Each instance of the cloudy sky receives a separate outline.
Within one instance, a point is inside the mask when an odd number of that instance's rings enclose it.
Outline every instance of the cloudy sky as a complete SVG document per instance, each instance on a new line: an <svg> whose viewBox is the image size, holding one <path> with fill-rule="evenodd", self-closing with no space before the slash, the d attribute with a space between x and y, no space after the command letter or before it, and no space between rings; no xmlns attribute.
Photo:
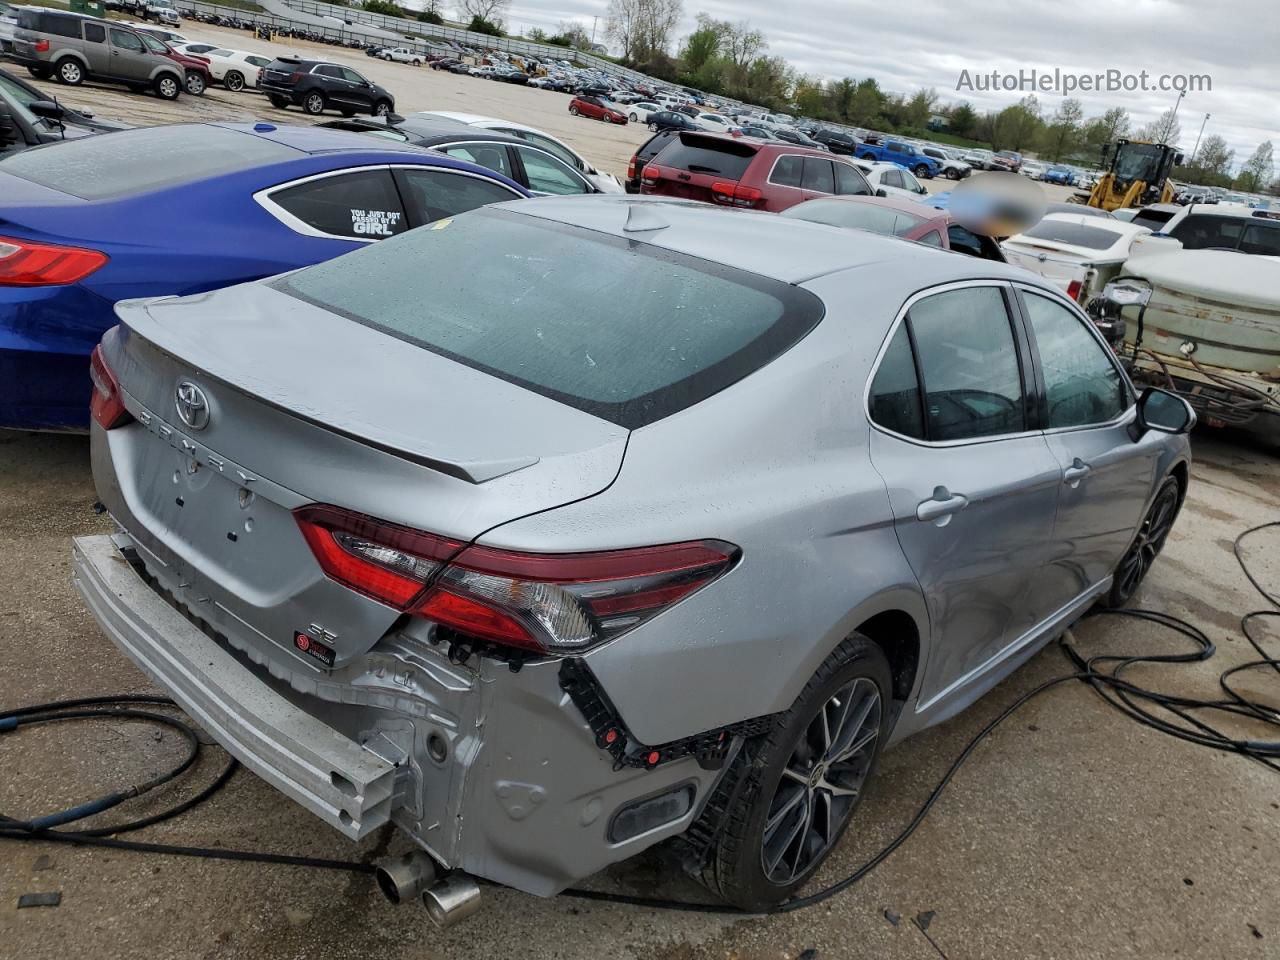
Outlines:
<svg viewBox="0 0 1280 960"><path fill-rule="evenodd" d="M890 92L933 86L945 100L968 99L982 110L1014 103L1021 93L956 92L961 70L1011 72L1032 68L1093 74L1111 69L1134 73L1146 69L1154 79L1163 74L1209 74L1212 91L1188 93L1180 105L1181 144L1189 155L1206 112L1211 115L1204 132L1221 134L1235 151L1237 165L1264 140L1280 138L1280 0L1017 0L873 0L737 0L686 0L678 39L692 30L695 13L703 11L718 19L747 20L767 35L770 54L782 56L803 73L829 78L874 76ZM593 17L598 17L597 40L604 41L607 0L511 0L508 25L522 32L533 26L554 29L561 20L578 20L591 32ZM1176 92L1077 93L1089 116L1116 105L1128 109L1136 128L1174 103ZM1063 97L1059 93L1039 94L1045 114L1051 113Z"/></svg>

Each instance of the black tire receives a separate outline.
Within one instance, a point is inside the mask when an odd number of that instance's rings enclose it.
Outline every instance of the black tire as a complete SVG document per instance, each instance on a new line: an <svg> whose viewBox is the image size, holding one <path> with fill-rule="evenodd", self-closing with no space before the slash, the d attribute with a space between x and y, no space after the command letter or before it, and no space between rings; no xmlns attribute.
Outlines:
<svg viewBox="0 0 1280 960"><path fill-rule="evenodd" d="M85 78L85 71L83 65L77 60L70 56L61 58L54 66L54 77L58 82L74 86L82 84Z"/></svg>
<svg viewBox="0 0 1280 960"><path fill-rule="evenodd" d="M892 679L889 664L879 646L857 632L842 642L817 670L791 708L777 716L770 731L747 743L726 775L727 806L721 810L710 807L703 817L717 817L720 822L706 825L714 834L698 879L716 895L736 907L757 912L774 906L800 888L817 870L853 819L888 733ZM832 761L843 745L859 745L845 760ZM808 761L813 762L808 773L800 773ZM800 832L787 840L788 832L798 827Z"/></svg>
<svg viewBox="0 0 1280 960"><path fill-rule="evenodd" d="M391 104L385 100L377 100L372 106L370 111L371 115L380 117L388 115L391 111Z"/></svg>
<svg viewBox="0 0 1280 960"><path fill-rule="evenodd" d="M575 116L579 116L579 111L577 107L573 105L569 105L568 111L571 115Z"/></svg>
<svg viewBox="0 0 1280 960"><path fill-rule="evenodd" d="M655 123L649 123L648 126L649 131L654 132L658 132L660 127Z"/></svg>
<svg viewBox="0 0 1280 960"><path fill-rule="evenodd" d="M1162 549L1180 511L1182 497L1180 484L1174 476L1168 476L1161 484L1132 542L1115 569L1111 589L1099 601L1100 606L1113 609L1125 606L1138 590Z"/></svg>
<svg viewBox="0 0 1280 960"><path fill-rule="evenodd" d="M961 179L961 171L957 168L949 168L946 172L946 177L954 181L957 181Z"/></svg>
<svg viewBox="0 0 1280 960"><path fill-rule="evenodd" d="M918 164L913 170L913 172L918 179L931 178L931 174L929 172L929 167L924 164Z"/></svg>
<svg viewBox="0 0 1280 960"><path fill-rule="evenodd" d="M319 115L323 113L327 105L326 99L322 93L314 90L304 95L302 106L304 112L310 115Z"/></svg>
<svg viewBox="0 0 1280 960"><path fill-rule="evenodd" d="M48 80L52 75L52 69L42 66L38 67L30 66L27 69L31 76L39 80Z"/></svg>
<svg viewBox="0 0 1280 960"><path fill-rule="evenodd" d="M205 93L206 87L205 81L203 75L196 71L187 71L186 76L185 89L188 94L194 96L201 96Z"/></svg>
<svg viewBox="0 0 1280 960"><path fill-rule="evenodd" d="M286 109L289 105L290 101L286 98L282 96L270 93L269 98L270 103L275 107L279 109Z"/></svg>
<svg viewBox="0 0 1280 960"><path fill-rule="evenodd" d="M229 70L224 76L223 82L226 89L232 92L239 92L243 90L245 86L245 78L239 71L233 70Z"/></svg>
<svg viewBox="0 0 1280 960"><path fill-rule="evenodd" d="M153 81L153 89L157 96L165 100L176 100L181 94L183 84L171 73L162 73Z"/></svg>

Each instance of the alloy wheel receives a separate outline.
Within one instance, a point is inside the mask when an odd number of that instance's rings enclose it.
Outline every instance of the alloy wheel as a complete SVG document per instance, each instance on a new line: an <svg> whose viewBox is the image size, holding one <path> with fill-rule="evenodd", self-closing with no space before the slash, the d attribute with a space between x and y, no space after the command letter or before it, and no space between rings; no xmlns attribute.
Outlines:
<svg viewBox="0 0 1280 960"><path fill-rule="evenodd" d="M830 696L807 725L784 768L767 815L762 836L761 855L765 876L773 883L785 886L805 874L828 853L858 802L875 753L882 720L882 701L876 682L859 676Z"/></svg>
<svg viewBox="0 0 1280 960"><path fill-rule="evenodd" d="M224 82L227 89L233 92L238 92L243 89L245 83L244 79L238 71L231 71L226 76Z"/></svg>
<svg viewBox="0 0 1280 960"><path fill-rule="evenodd" d="M79 65L71 61L66 61L59 69L59 77L66 83L72 85L78 84L82 81L83 77L82 71Z"/></svg>
<svg viewBox="0 0 1280 960"><path fill-rule="evenodd" d="M1178 490L1176 486L1168 485L1163 487L1149 511L1134 541L1116 569L1115 575L1119 596L1126 601L1133 595L1151 567L1164 544L1176 517L1178 501Z"/></svg>

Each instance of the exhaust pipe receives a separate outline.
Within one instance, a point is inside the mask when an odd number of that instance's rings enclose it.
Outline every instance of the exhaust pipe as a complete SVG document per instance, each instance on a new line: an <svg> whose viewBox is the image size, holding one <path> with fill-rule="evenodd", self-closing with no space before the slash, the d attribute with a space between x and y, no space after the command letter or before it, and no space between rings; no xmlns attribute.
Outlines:
<svg viewBox="0 0 1280 960"><path fill-rule="evenodd" d="M412 901L437 882L438 875L435 863L428 854L419 849L401 856L387 859L376 865L375 877L380 890L391 903L398 904Z"/></svg>
<svg viewBox="0 0 1280 960"><path fill-rule="evenodd" d="M481 904L481 891L476 881L470 875L460 872L449 874L423 892L422 899L432 922L440 929L447 929L477 912Z"/></svg>

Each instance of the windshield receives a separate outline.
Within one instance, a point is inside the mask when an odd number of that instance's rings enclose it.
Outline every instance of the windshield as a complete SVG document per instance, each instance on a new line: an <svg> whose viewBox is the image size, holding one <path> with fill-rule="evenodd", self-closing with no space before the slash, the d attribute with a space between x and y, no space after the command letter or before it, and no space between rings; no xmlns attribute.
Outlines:
<svg viewBox="0 0 1280 960"><path fill-rule="evenodd" d="M1123 181L1141 180L1149 182L1155 179L1159 171L1159 164L1164 149L1158 145L1150 144L1130 144L1122 145L1115 159L1114 170L1116 177Z"/></svg>
<svg viewBox="0 0 1280 960"><path fill-rule="evenodd" d="M643 426L697 403L769 363L807 333L822 318L822 303L813 295L790 285L635 241L491 208L442 221L282 278L275 285L284 292L405 341L629 428Z"/></svg>
<svg viewBox="0 0 1280 960"><path fill-rule="evenodd" d="M36 116L26 106L33 99L28 92L5 76L0 73L0 98L8 104L11 111L20 117L32 126L55 126Z"/></svg>

